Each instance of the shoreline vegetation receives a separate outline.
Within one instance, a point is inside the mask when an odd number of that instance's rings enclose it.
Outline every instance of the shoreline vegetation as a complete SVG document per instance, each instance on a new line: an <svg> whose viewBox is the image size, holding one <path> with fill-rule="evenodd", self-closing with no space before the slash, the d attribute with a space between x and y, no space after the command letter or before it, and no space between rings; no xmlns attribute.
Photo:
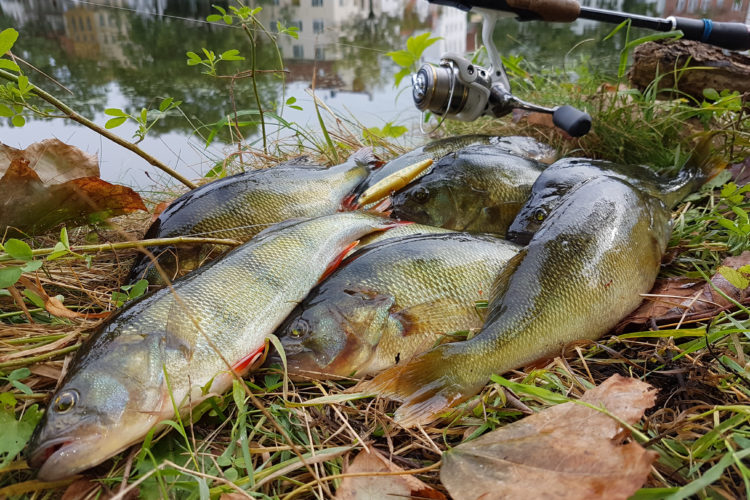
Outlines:
<svg viewBox="0 0 750 500"><path fill-rule="evenodd" d="M581 156L648 165L669 176L687 160L697 139L712 133L714 150L729 166L699 191L688 196L673 212L674 229L656 289L644 298L648 311L637 310L617 330L596 341L569 345L559 356L503 375L514 384L488 383L480 394L425 428L404 430L391 422L397 403L345 394L355 380L295 382L288 387L280 370L264 369L253 372L229 394L209 398L173 424L171 432L148 436L145 442L75 478L53 483L39 483L20 454L72 355L104 316L140 292L120 286L138 250L112 248L119 243L140 240L152 217L144 211L116 218L108 223L54 231L25 240L34 253L6 251L0 255L0 266L34 264L21 281L0 291L0 498L333 498L356 454L364 448L372 446L403 471L388 474L412 475L444 493L438 472L443 451L568 399L576 399L614 374L637 378L657 388L656 403L631 430L629 439L658 454L645 485L631 498L738 498L750 496L750 470L743 460L750 445L750 226L750 121L747 95L706 88L703 101L690 98L663 100L655 84L641 91L627 87L624 78L601 75L581 61L576 82L521 60L512 71L516 91L521 98L544 105L570 104L591 113L594 126L586 137L571 140L534 115L461 123L443 123L442 136L470 133L532 136L555 147L565 156ZM373 146L384 161L402 152L396 132L363 130L349 119L336 116L316 99L321 132L303 131L311 155L330 165L362 146ZM37 107L28 78L20 75L0 96L15 117ZM214 176L232 172L242 157L245 166L284 160L266 149L241 149L215 168ZM250 27L256 22L251 10L220 13ZM675 314L673 307L686 298L701 306L693 313ZM206 54L188 58L214 68L218 57ZM252 47L271 33L260 30L249 33ZM53 249L54 258L40 256L41 249ZM78 247L100 245L85 255ZM141 122L148 127L148 111ZM236 53L223 53L229 61Z"/></svg>

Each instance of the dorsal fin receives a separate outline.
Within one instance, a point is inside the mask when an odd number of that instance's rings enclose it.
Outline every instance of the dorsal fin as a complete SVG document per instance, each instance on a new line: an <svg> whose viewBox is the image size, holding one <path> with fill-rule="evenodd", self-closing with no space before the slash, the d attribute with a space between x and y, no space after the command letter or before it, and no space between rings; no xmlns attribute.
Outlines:
<svg viewBox="0 0 750 500"><path fill-rule="evenodd" d="M528 247L523 247L516 255L509 259L496 278L490 290L488 301L490 306L504 295L507 290L508 284L512 275L516 270L525 257L528 251Z"/></svg>

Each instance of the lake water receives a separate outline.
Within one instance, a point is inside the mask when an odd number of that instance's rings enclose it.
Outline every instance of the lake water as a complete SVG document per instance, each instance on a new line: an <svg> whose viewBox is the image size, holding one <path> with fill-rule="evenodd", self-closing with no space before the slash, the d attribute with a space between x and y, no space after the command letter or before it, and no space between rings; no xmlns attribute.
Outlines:
<svg viewBox="0 0 750 500"><path fill-rule="evenodd" d="M31 80L101 126L110 118L103 113L106 108L120 108L138 114L143 107L156 108L162 98L171 97L182 101L182 115L175 113L157 124L139 146L192 179L201 176L230 153L232 138L224 126L208 147L205 140L218 121L234 112L257 109L250 79L213 78L186 64L186 51L200 53L203 46L218 53L235 48L248 58L250 51L247 37L240 28L204 21L213 11L211 4L227 5L215 0L0 0L0 29L15 27L21 35L13 51L51 79L25 67ZM425 61L437 62L444 51L464 53L475 50L482 30L477 18L456 9L431 5L423 0L264 0L259 18L267 27L275 27L277 21L300 28L299 39L279 35L277 44L288 72L283 80L270 73L257 77L262 108L275 110L295 128L321 135L313 101L306 91L315 73L316 95L340 116L367 127L381 127L390 122L418 131L419 114L413 105L407 78L395 89L392 76L399 70L385 53L404 48L408 36L428 31L443 38L425 52ZM563 63L586 58L592 67L614 71L622 37L602 43L601 39L614 27L584 20L569 24L533 22L523 23L504 18L495 31L496 42L502 55L522 55L538 67L563 67ZM138 157L85 128L61 119L43 120L31 118L23 128L13 128L7 120L0 124L0 141L19 148L52 136L85 150L99 154L103 179L138 186L175 183ZM665 5L661 1L639 2L620 0L598 3L598 7L661 16ZM256 68L269 69L279 67L274 46L259 35ZM249 60L220 63L219 72L230 75L250 68ZM242 128L247 144L260 149L258 126ZM270 138L288 138L291 130L269 126ZM113 130L123 137L131 138L136 126L124 125ZM282 105L292 96L302 111ZM293 148L297 141L285 139L286 148Z"/></svg>

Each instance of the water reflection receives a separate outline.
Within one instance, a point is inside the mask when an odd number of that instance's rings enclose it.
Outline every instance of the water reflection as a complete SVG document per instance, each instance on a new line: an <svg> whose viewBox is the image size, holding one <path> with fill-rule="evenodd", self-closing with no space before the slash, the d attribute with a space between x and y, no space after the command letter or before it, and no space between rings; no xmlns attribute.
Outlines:
<svg viewBox="0 0 750 500"><path fill-rule="evenodd" d="M106 123L105 108L118 107L134 113L145 107L155 107L164 96L181 100L185 116L174 115L158 123L142 147L185 174L198 176L223 157L222 144L232 142L228 134L217 136L217 142L206 151L195 129L205 137L213 124L234 111L230 90L238 110L255 110L251 81L210 78L185 64L185 53L205 47L219 52L237 47L249 58L248 40L240 28L204 22L214 3L227 7L228 1L204 0L0 0L0 27L15 26L22 34L13 51L51 79L34 74L32 80L99 124ZM480 29L479 20L456 9L431 5L422 0L258 0L261 21L272 29L278 22L299 27L299 39L279 35L278 46L288 73L283 86L280 77L269 74L257 80L263 109L279 111L286 98L294 96L304 111L285 108L283 118L317 130L317 119L312 101L303 91L315 77L316 92L335 110L351 116L366 126L381 126L390 120L413 125L418 116L408 92L393 88L393 76L397 69L384 53L404 47L406 37L428 31L443 38L425 53L426 60L437 61L442 53L474 51ZM540 66L560 67L567 52L588 37L598 41L613 27L584 20L569 24L523 23L504 18L495 33L496 42L502 54L521 54ZM124 179L141 185L150 182L140 173L148 168L142 161L82 128L62 121L43 122L31 120L22 130L0 125L0 140L18 147L53 135L90 151L101 151L105 179L120 179L123 170L131 166L139 171ZM624 38L616 36L613 41L583 44L573 52L612 71ZM665 7L664 0L604 0L592 6L660 16ZM274 46L259 35L256 68L278 68L278 57ZM250 68L249 61L224 65L223 72L230 73ZM257 126L248 126L242 133L257 137ZM115 131L128 137L134 129L122 127Z"/></svg>

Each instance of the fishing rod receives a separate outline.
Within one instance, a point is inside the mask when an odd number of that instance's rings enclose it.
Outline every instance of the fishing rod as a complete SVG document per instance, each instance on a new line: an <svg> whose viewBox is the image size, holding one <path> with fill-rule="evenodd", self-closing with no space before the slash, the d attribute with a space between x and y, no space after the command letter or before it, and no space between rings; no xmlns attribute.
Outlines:
<svg viewBox="0 0 750 500"><path fill-rule="evenodd" d="M512 94L509 80L492 37L497 18L514 16L520 21L540 20L550 22L572 22L580 18L620 24L628 19L632 26L661 31L681 30L685 39L700 41L733 50L750 49L750 26L734 22L714 22L708 19L698 20L671 16L663 19L582 6L575 0L427 0L433 3L479 12L484 18L482 36L490 61L490 68L484 68L473 64L459 54L444 53L438 66L425 63L412 78L412 96L417 108L424 112L429 111L445 119L472 121L483 115L502 117L516 109L551 114L555 125L573 137L584 136L591 129L591 116L571 106L544 107L521 100Z"/></svg>
<svg viewBox="0 0 750 500"><path fill-rule="evenodd" d="M683 38L706 43L730 50L750 50L750 26L739 22L716 22L709 19L695 19L671 16L664 18L652 17L583 6L574 0L427 0L432 3L454 7L467 11L473 9L486 9L515 15L517 20L522 21L541 20L549 22L572 22L578 18L617 24L630 20L631 26L664 32L678 30L683 31Z"/></svg>

